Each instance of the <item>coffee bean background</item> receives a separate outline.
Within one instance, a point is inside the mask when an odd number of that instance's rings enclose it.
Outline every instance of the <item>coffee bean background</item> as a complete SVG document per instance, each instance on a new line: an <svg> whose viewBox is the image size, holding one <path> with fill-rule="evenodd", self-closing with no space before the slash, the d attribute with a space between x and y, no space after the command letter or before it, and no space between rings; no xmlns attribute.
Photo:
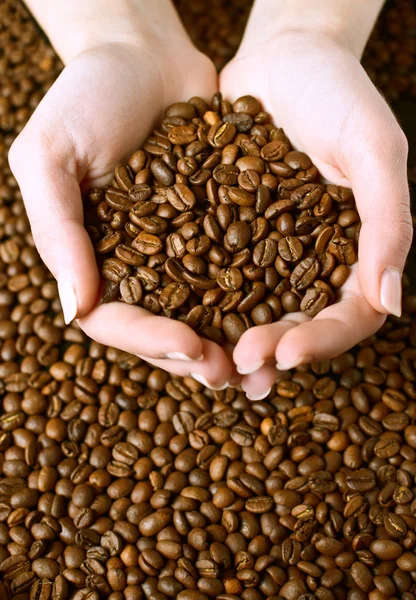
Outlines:
<svg viewBox="0 0 416 600"><path fill-rule="evenodd" d="M0 177L0 600L144 600L210 600L296 600L416 599L416 298L408 295L414 281L404 277L405 296L403 317L389 319L378 334L334 360L306 366L281 376L266 401L252 403L238 390L211 392L192 379L172 377L133 356L92 342L75 325L65 326L55 284L35 250L19 192L7 166L7 149L31 112L56 77L61 64L20 3L12 0L0 4L1 68Z"/></svg>

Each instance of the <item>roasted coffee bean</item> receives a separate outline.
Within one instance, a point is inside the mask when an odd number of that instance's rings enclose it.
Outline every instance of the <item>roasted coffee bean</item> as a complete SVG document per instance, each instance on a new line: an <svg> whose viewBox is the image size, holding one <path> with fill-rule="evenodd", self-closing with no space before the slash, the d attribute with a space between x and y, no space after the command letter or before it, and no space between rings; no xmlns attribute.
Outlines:
<svg viewBox="0 0 416 600"><path fill-rule="evenodd" d="M160 239L154 235L149 233L141 232L137 237L132 243L132 247L136 250L143 254L147 256L153 256L158 253L162 251L163 245Z"/></svg>
<svg viewBox="0 0 416 600"><path fill-rule="evenodd" d="M303 247L301 243L298 238L292 236L288 236L281 239L278 244L278 250L280 255L285 261L290 262L296 262L302 257L303 251Z"/></svg>
<svg viewBox="0 0 416 600"><path fill-rule="evenodd" d="M168 310L174 310L182 306L187 300L190 294L190 286L185 283L176 283L176 282L167 285L163 290L159 297L159 301L162 307Z"/></svg>
<svg viewBox="0 0 416 600"><path fill-rule="evenodd" d="M121 280L119 286L120 295L123 302L130 304L138 304L143 296L143 291L142 286L140 280L135 277L128 277Z"/></svg>
<svg viewBox="0 0 416 600"><path fill-rule="evenodd" d="M222 327L225 335L227 339L230 343L235 345L246 330L246 325L237 314L226 314L223 319L222 323Z"/></svg>
<svg viewBox="0 0 416 600"><path fill-rule="evenodd" d="M319 263L316 259L312 258L304 258L295 268L290 277L290 283L296 290L301 291L306 289L312 284L319 274L320 268Z"/></svg>
<svg viewBox="0 0 416 600"><path fill-rule="evenodd" d="M306 315L310 317L314 317L329 304L329 297L325 292L321 291L317 288L311 288L307 290L300 304L301 309Z"/></svg>

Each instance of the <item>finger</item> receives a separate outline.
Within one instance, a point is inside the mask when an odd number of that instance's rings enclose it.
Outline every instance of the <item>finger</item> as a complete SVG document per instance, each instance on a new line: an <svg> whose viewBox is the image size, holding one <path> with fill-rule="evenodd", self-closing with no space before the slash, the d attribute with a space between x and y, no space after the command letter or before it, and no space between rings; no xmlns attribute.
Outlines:
<svg viewBox="0 0 416 600"><path fill-rule="evenodd" d="M157 316L140 307L117 302L99 305L86 316L78 321L81 327L87 335L100 343L118 348L133 354L144 355L152 359L192 360L200 361L203 354L203 342L193 330L182 322L164 317Z"/></svg>
<svg viewBox="0 0 416 600"><path fill-rule="evenodd" d="M247 375L243 377L242 386L243 391L246 393L248 399L252 401L256 401L264 399L270 394L272 386L274 385L278 372L275 366L275 360L269 362L254 373Z"/></svg>
<svg viewBox="0 0 416 600"><path fill-rule="evenodd" d="M232 373L228 383L230 387L237 388L241 385L242 379L242 375L237 372L236 366L233 359L233 354L235 346L227 342L221 347L230 363L232 368Z"/></svg>
<svg viewBox="0 0 416 600"><path fill-rule="evenodd" d="M303 313L297 313L284 316L279 322L268 325L253 327L244 333L237 344L233 354L233 359L236 365L237 372L243 375L246 375L257 372L270 358L274 358L277 345L284 334L288 331L302 322L308 319Z"/></svg>
<svg viewBox="0 0 416 600"><path fill-rule="evenodd" d="M379 128L376 134L369 133L369 140L361 140L358 136L353 145L352 155L348 157L347 167L362 223L359 242L359 274L361 286L368 301L376 310L401 316L401 278L406 258L410 248L413 233L406 168L407 160L407 141L386 105L380 109L388 113L372 127Z"/></svg>
<svg viewBox="0 0 416 600"><path fill-rule="evenodd" d="M83 226L83 211L81 195L76 177L60 165L40 130L29 128L16 141L9 154L9 159L12 170L20 186L31 226L33 237L37 248L43 260L58 282L59 293L66 323L72 321L75 317L85 315L95 303L99 284L99 277L92 245L88 235Z"/></svg>
<svg viewBox="0 0 416 600"><path fill-rule="evenodd" d="M288 370L301 364L328 359L337 356L377 331L385 320L385 315L379 313L372 308L363 296L351 291L347 291L340 302L323 310L311 321L303 323L293 328L283 335L276 349L277 369L282 370Z"/></svg>
<svg viewBox="0 0 416 600"><path fill-rule="evenodd" d="M184 377L190 376L206 387L213 390L222 390L227 388L232 377L233 367L231 362L222 348L216 344L206 339L202 339L202 353L204 357L202 361L197 361L187 362L175 360L155 359L142 355L140 357L158 367L175 374Z"/></svg>

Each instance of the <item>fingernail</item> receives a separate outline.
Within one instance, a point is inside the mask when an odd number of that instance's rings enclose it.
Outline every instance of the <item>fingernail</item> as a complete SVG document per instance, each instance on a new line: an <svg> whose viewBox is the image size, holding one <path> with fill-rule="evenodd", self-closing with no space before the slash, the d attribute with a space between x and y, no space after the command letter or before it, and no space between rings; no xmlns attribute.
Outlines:
<svg viewBox="0 0 416 600"><path fill-rule="evenodd" d="M246 392L246 395L249 400L254 401L258 401L263 399L267 397L271 390L271 387L264 392L259 394L253 395L255 394L250 394Z"/></svg>
<svg viewBox="0 0 416 600"><path fill-rule="evenodd" d="M63 279L58 282L58 290L62 308L64 316L64 320L66 324L68 324L73 321L76 315L77 311L77 301L76 297L75 292L71 284L68 280Z"/></svg>
<svg viewBox="0 0 416 600"><path fill-rule="evenodd" d="M193 361L198 362L202 361L204 357L202 353L198 358L192 358L180 352L171 352L165 354L165 358L172 360L187 361Z"/></svg>
<svg viewBox="0 0 416 600"><path fill-rule="evenodd" d="M382 306L390 313L400 318L402 310L401 304L402 292L402 273L399 269L392 267L387 267L384 271L381 280L380 299Z"/></svg>
<svg viewBox="0 0 416 600"><path fill-rule="evenodd" d="M255 363L250 366L237 366L236 369L239 374L244 375L252 374L258 370L264 365L264 361L260 361L256 363Z"/></svg>
<svg viewBox="0 0 416 600"><path fill-rule="evenodd" d="M302 361L299 359L294 359L292 360L276 362L276 369L280 371L287 371L299 365Z"/></svg>
<svg viewBox="0 0 416 600"><path fill-rule="evenodd" d="M196 373L190 373L190 376L203 385L208 388L215 391L220 391L226 389L228 386L228 382L227 382L221 386L214 386L208 382L205 378L205 377L200 374Z"/></svg>

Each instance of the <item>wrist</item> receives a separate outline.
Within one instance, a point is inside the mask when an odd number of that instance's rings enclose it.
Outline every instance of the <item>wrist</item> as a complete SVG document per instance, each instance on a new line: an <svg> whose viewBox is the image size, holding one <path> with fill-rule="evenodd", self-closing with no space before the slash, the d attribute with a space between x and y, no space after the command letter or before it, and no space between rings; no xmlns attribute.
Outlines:
<svg viewBox="0 0 416 600"><path fill-rule="evenodd" d="M190 41L170 0L116 0L67 0L61 3L54 0L25 0L28 6L49 38L56 51L66 64L78 55L91 49L111 43L128 44L140 48L148 44L149 40L156 43L162 39L162 45L167 37Z"/></svg>
<svg viewBox="0 0 416 600"><path fill-rule="evenodd" d="M330 38L350 51L360 59L372 29L385 0L369 0L365 3L360 0L273 0L256 0L254 5L243 41L243 48L246 44L252 47L261 43L275 38L307 35L310 39L323 37Z"/></svg>

